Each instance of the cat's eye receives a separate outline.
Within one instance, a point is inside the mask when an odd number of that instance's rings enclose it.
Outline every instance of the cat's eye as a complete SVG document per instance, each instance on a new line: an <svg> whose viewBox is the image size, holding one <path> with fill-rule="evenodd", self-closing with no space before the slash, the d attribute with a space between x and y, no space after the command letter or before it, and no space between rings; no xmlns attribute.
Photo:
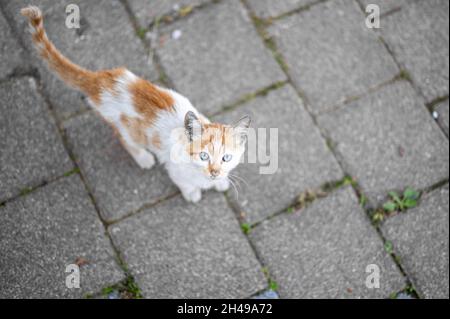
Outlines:
<svg viewBox="0 0 450 319"><path fill-rule="evenodd" d="M209 159L209 155L205 152L201 152L199 155L201 160L204 161L210 160Z"/></svg>
<svg viewBox="0 0 450 319"><path fill-rule="evenodd" d="M230 162L232 158L232 155L228 154L225 154L223 157L223 162Z"/></svg>

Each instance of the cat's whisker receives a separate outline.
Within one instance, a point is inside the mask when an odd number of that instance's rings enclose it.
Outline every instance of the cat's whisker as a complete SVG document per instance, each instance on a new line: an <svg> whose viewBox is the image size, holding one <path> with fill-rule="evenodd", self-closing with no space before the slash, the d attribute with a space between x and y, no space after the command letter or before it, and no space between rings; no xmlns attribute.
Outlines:
<svg viewBox="0 0 450 319"><path fill-rule="evenodd" d="M229 174L229 176L231 176L238 180L242 181L247 187L250 187L246 180L239 176L234 174Z"/></svg>
<svg viewBox="0 0 450 319"><path fill-rule="evenodd" d="M247 186L249 186L248 182L243 178L237 175L235 175L233 174L232 176L237 179L241 181Z"/></svg>
<svg viewBox="0 0 450 319"><path fill-rule="evenodd" d="M231 177L229 180L231 185L232 185L235 191L236 195L236 200L240 199L239 198L239 192L235 184L232 180Z"/></svg>
<svg viewBox="0 0 450 319"><path fill-rule="evenodd" d="M240 180L234 179L233 182L235 183L239 190L242 190L242 187L239 181ZM230 179L234 178L234 176L229 176L229 180Z"/></svg>

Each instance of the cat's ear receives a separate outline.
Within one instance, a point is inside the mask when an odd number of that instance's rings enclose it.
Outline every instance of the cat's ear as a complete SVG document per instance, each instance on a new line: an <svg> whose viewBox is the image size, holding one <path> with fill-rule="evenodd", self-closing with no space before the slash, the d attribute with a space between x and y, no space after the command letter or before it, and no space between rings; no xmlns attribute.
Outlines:
<svg viewBox="0 0 450 319"><path fill-rule="evenodd" d="M248 115L243 117L242 118L231 126L236 129L241 129L246 130L250 127L251 121L250 115L249 117Z"/></svg>
<svg viewBox="0 0 450 319"><path fill-rule="evenodd" d="M248 130L250 126L251 122L251 120L250 116L244 116L244 117L232 125L232 126L236 133L240 138L241 143L245 143L245 142L247 138Z"/></svg>
<svg viewBox="0 0 450 319"><path fill-rule="evenodd" d="M190 111L186 113L184 122L187 135L188 135L190 141L193 141L194 137L201 135L202 127L201 123L197 116L196 116L194 112Z"/></svg>

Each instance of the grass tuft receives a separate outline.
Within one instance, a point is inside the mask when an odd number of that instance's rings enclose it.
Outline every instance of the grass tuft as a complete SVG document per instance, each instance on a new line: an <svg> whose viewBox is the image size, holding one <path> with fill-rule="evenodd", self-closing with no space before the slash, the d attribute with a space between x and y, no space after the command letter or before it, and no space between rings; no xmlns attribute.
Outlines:
<svg viewBox="0 0 450 319"><path fill-rule="evenodd" d="M106 297L113 293L113 292L118 291L119 295L121 299L142 299L142 294L140 289L136 283L135 282L133 277L132 276L128 276L124 281L118 284L106 287L102 289L101 294L101 295Z"/></svg>
<svg viewBox="0 0 450 319"><path fill-rule="evenodd" d="M250 224L246 223L242 223L241 225L241 229L245 235L249 235L251 231L252 228Z"/></svg>
<svg viewBox="0 0 450 319"><path fill-rule="evenodd" d="M267 267L263 267L262 270L268 282L269 288L270 289L273 291L277 292L278 290L278 284L271 276L269 271Z"/></svg>
<svg viewBox="0 0 450 319"><path fill-rule="evenodd" d="M413 208L417 207L421 196L421 193L410 187L409 187L404 190L402 194L393 191L389 193L389 200L383 204L381 208L377 209L372 215L372 220L375 224L382 222L386 218L398 213L406 211Z"/></svg>

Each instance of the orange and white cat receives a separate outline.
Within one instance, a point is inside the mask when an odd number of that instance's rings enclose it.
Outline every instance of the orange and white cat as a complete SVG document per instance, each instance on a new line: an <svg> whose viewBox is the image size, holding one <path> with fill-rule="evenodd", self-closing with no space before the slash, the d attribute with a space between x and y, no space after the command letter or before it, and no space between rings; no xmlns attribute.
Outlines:
<svg viewBox="0 0 450 319"><path fill-rule="evenodd" d="M139 166L144 169L151 169L156 163L155 157L165 166L171 179L178 187L187 201L196 203L201 200L202 191L213 188L221 192L228 190L230 186L229 173L238 165L245 150L245 139L250 122L250 117L244 117L234 125L225 125L211 122L199 113L185 97L171 90L159 87L141 78L124 68L100 71L89 71L71 62L58 51L47 37L43 23L43 15L39 8L31 6L21 10L22 15L28 17L35 46L50 68L65 82L84 93L95 111L116 130L123 145ZM174 150L178 151L176 160L174 160Z"/></svg>

